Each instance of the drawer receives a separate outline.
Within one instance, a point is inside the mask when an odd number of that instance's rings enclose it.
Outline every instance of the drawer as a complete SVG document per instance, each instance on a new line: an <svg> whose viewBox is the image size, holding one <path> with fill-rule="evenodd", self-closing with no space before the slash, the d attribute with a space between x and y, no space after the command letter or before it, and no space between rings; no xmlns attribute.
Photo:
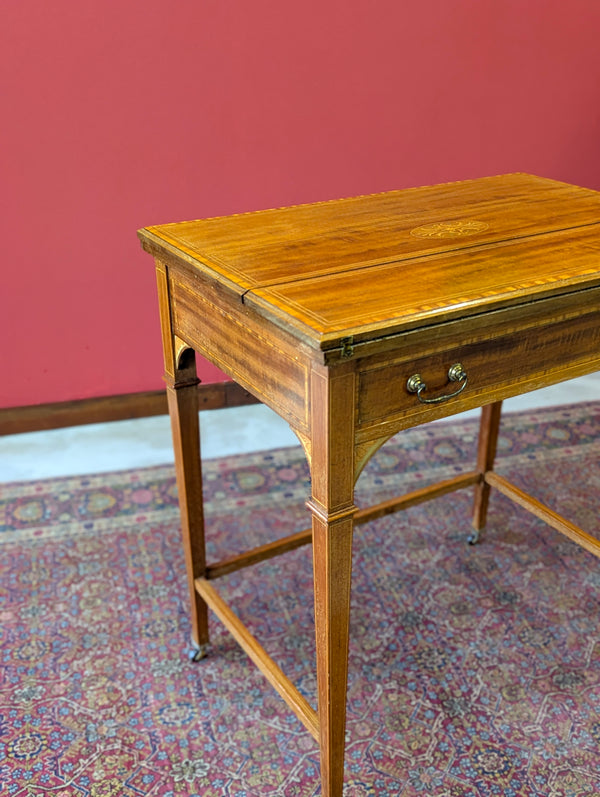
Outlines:
<svg viewBox="0 0 600 797"><path fill-rule="evenodd" d="M358 377L357 420L359 429L395 421L402 428L402 419L410 417L413 424L449 415L553 383L600 368L600 315L598 311L544 326L518 330L495 337L491 331L487 339L415 357L405 355L395 358L392 351L386 362L360 368ZM418 373L428 388L420 394L423 399L444 397L440 403L423 404L415 393L408 392L407 380ZM444 398L462 388L462 382L451 382L448 378L449 369L457 363L461 364L467 376L467 384L456 396Z"/></svg>

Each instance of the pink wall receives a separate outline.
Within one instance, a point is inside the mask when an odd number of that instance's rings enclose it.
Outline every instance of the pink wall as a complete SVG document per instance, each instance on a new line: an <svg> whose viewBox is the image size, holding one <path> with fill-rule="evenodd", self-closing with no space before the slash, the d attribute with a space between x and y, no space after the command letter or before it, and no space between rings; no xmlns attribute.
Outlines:
<svg viewBox="0 0 600 797"><path fill-rule="evenodd" d="M162 369L152 261L138 247L135 228L151 224L511 171L520 169L600 189L600 3L596 0L332 0L56 0L9 0L2 4L0 72L9 79L3 90L0 157L2 250L0 406L14 406L161 388ZM205 363L200 370L207 381L218 377L217 371Z"/></svg>

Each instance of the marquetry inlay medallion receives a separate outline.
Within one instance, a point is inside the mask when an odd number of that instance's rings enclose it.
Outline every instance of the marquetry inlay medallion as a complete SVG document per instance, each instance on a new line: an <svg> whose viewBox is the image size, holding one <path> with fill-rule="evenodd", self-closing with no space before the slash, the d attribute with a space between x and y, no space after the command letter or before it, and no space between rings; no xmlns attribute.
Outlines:
<svg viewBox="0 0 600 797"><path fill-rule="evenodd" d="M411 235L418 238L454 238L470 236L485 231L489 226L487 223L475 220L470 220L460 220L432 223L415 228L411 231Z"/></svg>

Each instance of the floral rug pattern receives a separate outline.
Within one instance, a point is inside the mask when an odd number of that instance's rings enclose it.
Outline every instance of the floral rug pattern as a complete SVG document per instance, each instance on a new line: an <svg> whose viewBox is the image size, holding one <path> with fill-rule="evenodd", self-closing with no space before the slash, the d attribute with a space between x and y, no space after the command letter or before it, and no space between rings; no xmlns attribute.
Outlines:
<svg viewBox="0 0 600 797"><path fill-rule="evenodd" d="M317 745L215 618L211 618L211 655L197 664L188 660L189 625L173 471L170 466L128 472L0 486L0 794L16 797L135 797L311 797L320 793ZM357 528L355 535L345 785L348 797L575 797L600 794L600 570L597 560L501 496L493 494L485 537L478 546L465 544L470 528L471 490L464 490ZM504 416L496 469L594 535L600 533L600 403L591 403ZM308 470L299 447L204 463L209 559L236 552L307 527ZM307 547L221 579L216 585L308 700L315 701L311 552ZM398 435L377 453L359 480L356 503L365 505L474 467L477 422L457 421L424 426Z"/></svg>

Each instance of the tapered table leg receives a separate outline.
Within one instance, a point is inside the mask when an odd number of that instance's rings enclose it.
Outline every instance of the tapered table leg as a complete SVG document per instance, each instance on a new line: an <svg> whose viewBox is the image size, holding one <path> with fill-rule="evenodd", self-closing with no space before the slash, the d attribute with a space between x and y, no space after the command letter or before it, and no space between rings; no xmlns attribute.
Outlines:
<svg viewBox="0 0 600 797"><path fill-rule="evenodd" d="M195 589L194 580L205 575L206 567L199 424L197 383L194 353L190 349L185 354L181 365L175 369L175 377L172 381L167 375L167 393L175 456L177 484L181 518L181 524L191 610L193 658L198 659L204 655L209 641L207 606Z"/></svg>
<svg viewBox="0 0 600 797"><path fill-rule="evenodd" d="M190 378L191 367L177 370L174 384L166 384L175 456L177 485L180 509L182 537L185 557L191 613L192 637L192 658L196 660L204 656L209 641L207 605L197 592L194 583L195 579L205 575L206 567L199 426L197 380L193 363L194 376Z"/></svg>
<svg viewBox="0 0 600 797"><path fill-rule="evenodd" d="M313 546L315 589L315 607L319 720L322 793L324 797L341 797L343 791L347 676L350 594L352 550L352 518L327 519L313 514Z"/></svg>
<svg viewBox="0 0 600 797"><path fill-rule="evenodd" d="M477 463L477 471L480 475L480 481L475 488L475 492L472 523L474 531L468 541L474 543L478 541L480 532L485 528L490 491L490 487L483 479L484 474L493 469L501 417L502 402L496 402L482 407L479 436Z"/></svg>
<svg viewBox="0 0 600 797"><path fill-rule="evenodd" d="M354 431L353 427L354 375L350 373L331 376L313 373L312 388L312 460L311 464L312 498L308 505L312 514L316 643L322 797L341 797L343 793L346 702L348 660L353 518L356 508L353 503L354 467Z"/></svg>
<svg viewBox="0 0 600 797"><path fill-rule="evenodd" d="M206 566L198 402L198 379L196 369L195 352L177 339L174 333L171 312L168 267L160 260L156 258L156 270L167 394L173 441L183 543L187 575L192 631L192 657L195 661L205 655L208 642L208 606L196 591L194 580L206 575Z"/></svg>

